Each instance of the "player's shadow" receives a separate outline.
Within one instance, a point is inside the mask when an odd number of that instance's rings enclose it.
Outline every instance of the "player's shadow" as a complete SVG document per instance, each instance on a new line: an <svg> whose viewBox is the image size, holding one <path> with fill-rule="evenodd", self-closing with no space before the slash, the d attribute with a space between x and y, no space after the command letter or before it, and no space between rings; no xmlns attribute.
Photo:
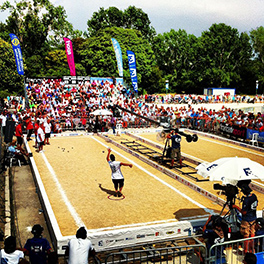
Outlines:
<svg viewBox="0 0 264 264"><path fill-rule="evenodd" d="M99 184L99 188L103 191L109 195L115 195L115 191L107 189L102 187L102 184Z"/></svg>

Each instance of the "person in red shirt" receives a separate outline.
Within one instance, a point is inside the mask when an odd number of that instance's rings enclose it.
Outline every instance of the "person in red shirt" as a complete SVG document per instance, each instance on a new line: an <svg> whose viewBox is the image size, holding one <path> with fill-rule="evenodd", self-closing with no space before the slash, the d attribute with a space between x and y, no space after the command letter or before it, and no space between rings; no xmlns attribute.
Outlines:
<svg viewBox="0 0 264 264"><path fill-rule="evenodd" d="M27 118L26 121L27 138L27 141L30 141L31 140L31 136L33 132L34 127L31 119L31 116Z"/></svg>
<svg viewBox="0 0 264 264"><path fill-rule="evenodd" d="M23 142L23 136L22 127L21 123L22 121L20 118L19 121L15 129L15 135L17 139L17 145L22 146Z"/></svg>

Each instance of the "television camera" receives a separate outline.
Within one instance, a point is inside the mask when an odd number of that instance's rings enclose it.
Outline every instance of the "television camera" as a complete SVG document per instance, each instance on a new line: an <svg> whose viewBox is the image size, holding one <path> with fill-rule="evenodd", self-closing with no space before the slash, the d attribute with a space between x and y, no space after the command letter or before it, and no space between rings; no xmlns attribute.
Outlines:
<svg viewBox="0 0 264 264"><path fill-rule="evenodd" d="M252 190L249 186L251 180L242 180L237 182L236 186L234 185L228 184L225 186L222 185L217 183L213 185L214 190L219 190L224 191L224 193L226 197L226 202L223 206L220 216L221 216L226 206L230 207L229 208L228 212L223 216L227 221L229 224L231 228L232 232L234 232L238 231L239 221L238 212L232 207L235 203L236 197L239 192L240 188L243 193L245 192L249 192Z"/></svg>
<svg viewBox="0 0 264 264"><path fill-rule="evenodd" d="M238 194L238 190L237 186L232 185L230 184L226 184L228 185L224 186L220 184L217 183L213 185L214 190L219 190L224 191L224 195L226 196L227 200L226 202L230 209L231 209L233 204L235 204L236 195Z"/></svg>

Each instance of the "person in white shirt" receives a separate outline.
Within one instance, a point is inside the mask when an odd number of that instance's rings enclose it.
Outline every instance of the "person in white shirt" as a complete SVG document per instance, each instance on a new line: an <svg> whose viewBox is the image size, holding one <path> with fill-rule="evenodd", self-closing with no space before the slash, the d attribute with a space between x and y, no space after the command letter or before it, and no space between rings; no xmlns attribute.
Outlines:
<svg viewBox="0 0 264 264"><path fill-rule="evenodd" d="M24 255L23 251L19 250L16 249L16 238L12 236L10 236L6 238L4 242L4 249L1 249L1 263L12 264L17 264L21 261L20 260L24 259Z"/></svg>
<svg viewBox="0 0 264 264"><path fill-rule="evenodd" d="M68 263L69 264L88 264L88 260L90 255L95 256L95 251L90 240L88 239L87 238L87 232L85 228L81 227L77 230L76 234L76 238L71 239L68 244L68 248L66 249L65 256L69 256Z"/></svg>
<svg viewBox="0 0 264 264"><path fill-rule="evenodd" d="M51 130L51 124L50 119L47 119L45 123L44 121L45 136L44 143L44 145L50 145L50 141L48 140L50 140Z"/></svg>
<svg viewBox="0 0 264 264"><path fill-rule="evenodd" d="M37 131L37 138L38 148L38 152L41 153L43 152L43 149L45 137L45 132L44 132L45 130L43 121L40 121L40 125Z"/></svg>
<svg viewBox="0 0 264 264"><path fill-rule="evenodd" d="M112 181L114 185L115 191L115 196L117 197L121 197L123 196L122 191L124 184L124 177L121 171L121 166L129 166L131 169L133 165L131 164L115 161L115 157L113 154L109 154L111 153L111 148L108 148L107 162L109 163L112 173Z"/></svg>

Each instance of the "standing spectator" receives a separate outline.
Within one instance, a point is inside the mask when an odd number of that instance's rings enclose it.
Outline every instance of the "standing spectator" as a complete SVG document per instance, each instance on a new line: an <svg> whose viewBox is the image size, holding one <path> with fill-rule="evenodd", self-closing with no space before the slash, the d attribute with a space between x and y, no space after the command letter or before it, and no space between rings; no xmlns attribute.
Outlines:
<svg viewBox="0 0 264 264"><path fill-rule="evenodd" d="M177 153L177 159L179 162L181 168L182 166L181 151L181 147L180 143L181 141L181 137L178 133L178 129L176 127L176 129L171 131L171 133L166 137L169 139L171 139L171 158L171 168L173 168L174 164L174 160Z"/></svg>
<svg viewBox="0 0 264 264"><path fill-rule="evenodd" d="M122 191L124 184L124 177L121 171L121 166L129 166L131 169L133 165L116 161L115 162L115 157L112 153L110 156L111 150L112 149L108 148L107 162L108 162L112 172L112 181L114 185L115 190L115 194L116 198L117 196L119 197L123 196Z"/></svg>
<svg viewBox="0 0 264 264"><path fill-rule="evenodd" d="M88 259L90 255L95 256L95 251L90 240L87 239L87 233L86 228L82 227L77 230L76 234L76 238L71 239L68 244L68 248L66 249L65 256L69 256L68 263L69 264L88 264Z"/></svg>
<svg viewBox="0 0 264 264"><path fill-rule="evenodd" d="M248 184L244 183L240 188L244 195L246 195L242 197L243 204L242 202L242 208L237 207L239 206L233 205L234 209L235 208L240 212L242 213L242 219L240 227L240 230L244 237L245 238L252 238L255 236L256 216L256 211L258 203L258 200L255 194L251 193L252 191ZM254 240L252 239L244 241L244 253L245 253L249 252L254 253Z"/></svg>
<svg viewBox="0 0 264 264"><path fill-rule="evenodd" d="M50 145L50 141L48 140L50 140L51 130L51 124L50 119L47 119L45 123L44 121L45 136L44 145Z"/></svg>
<svg viewBox="0 0 264 264"><path fill-rule="evenodd" d="M5 111L3 111L0 117L1 121L2 131L4 136L5 136L6 126L7 116Z"/></svg>
<svg viewBox="0 0 264 264"><path fill-rule="evenodd" d="M110 125L113 130L113 134L115 134L116 124L116 119L113 115L111 116Z"/></svg>
<svg viewBox="0 0 264 264"><path fill-rule="evenodd" d="M4 242L4 249L1 249L1 264L18 264L23 258L24 260L24 254L21 250L17 250L16 247L16 238L12 236L10 236L6 238Z"/></svg>
<svg viewBox="0 0 264 264"><path fill-rule="evenodd" d="M34 127L31 119L31 116L30 116L26 119L26 123L27 137L27 141L30 141L31 140L31 136L33 132Z"/></svg>
<svg viewBox="0 0 264 264"><path fill-rule="evenodd" d="M40 121L40 125L37 131L37 138L38 148L38 152L41 153L43 152L43 149L45 137L45 132L44 132L45 130L43 121Z"/></svg>
<svg viewBox="0 0 264 264"><path fill-rule="evenodd" d="M35 139L35 148L38 148L37 133L38 129L40 125L39 123L41 122L38 120L37 119L34 125L34 129Z"/></svg>
<svg viewBox="0 0 264 264"><path fill-rule="evenodd" d="M19 119L18 124L16 126L15 131L15 135L17 139L17 145L22 146L23 142L23 137L22 126L21 122L22 123L21 121L23 120Z"/></svg>
<svg viewBox="0 0 264 264"><path fill-rule="evenodd" d="M256 229L255 236L260 236L264 235L264 219L262 218L257 218L256 221ZM257 250L257 252L263 252L264 250L264 237L262 238L260 238L255 241L255 246Z"/></svg>
<svg viewBox="0 0 264 264"><path fill-rule="evenodd" d="M49 244L48 240L42 237L43 228L41 225L37 224L33 226L31 233L33 234L33 238L28 239L24 247L25 254L29 256L30 262L32 264L46 264L47 262L47 254L49 254L51 250L50 244Z"/></svg>

